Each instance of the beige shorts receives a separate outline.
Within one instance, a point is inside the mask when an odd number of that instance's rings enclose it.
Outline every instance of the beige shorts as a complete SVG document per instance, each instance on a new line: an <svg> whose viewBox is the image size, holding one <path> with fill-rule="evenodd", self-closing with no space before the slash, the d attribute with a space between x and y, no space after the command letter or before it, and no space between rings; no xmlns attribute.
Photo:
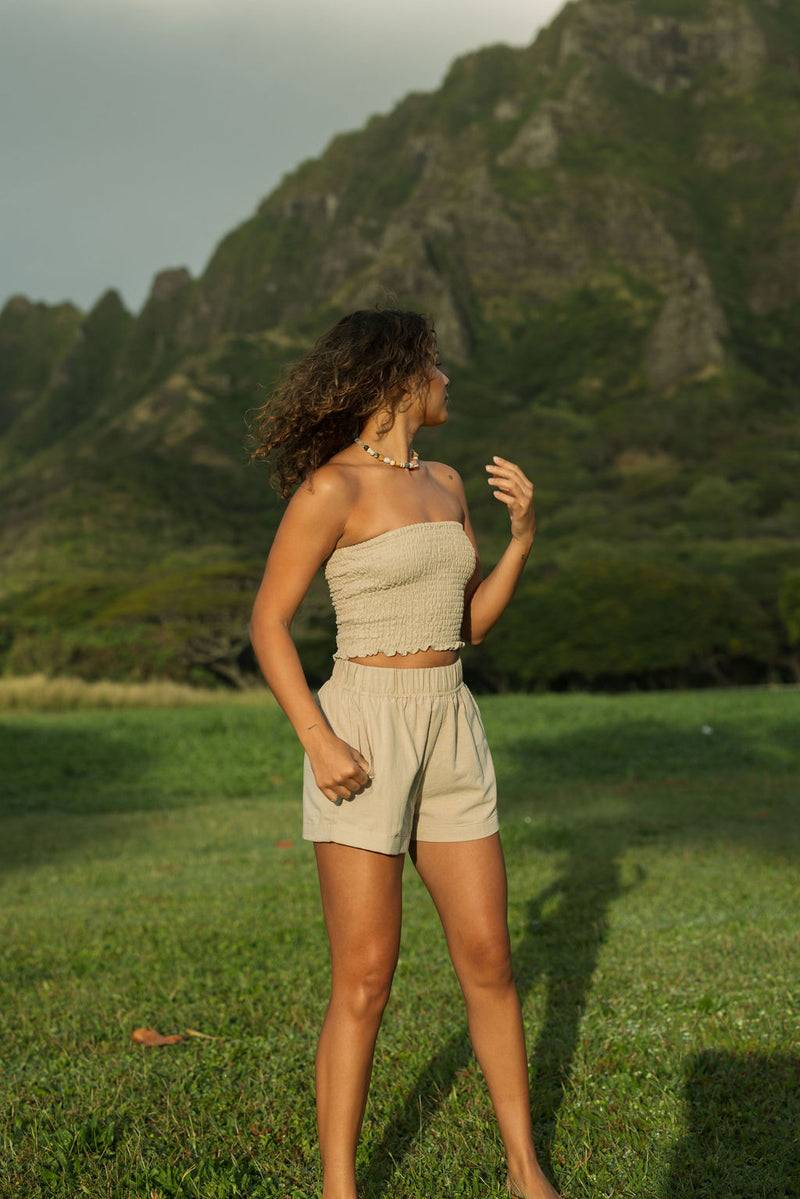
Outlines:
<svg viewBox="0 0 800 1199"><path fill-rule="evenodd" d="M350 798L330 801L316 785L307 756L304 763L303 838L313 841L330 841L388 854L405 853L411 840L442 842L476 840L498 831L495 773L478 707L462 679L461 661L444 667L398 669L368 666L336 659L332 676L318 692L318 702L335 734L360 751L369 763L370 783Z"/></svg>

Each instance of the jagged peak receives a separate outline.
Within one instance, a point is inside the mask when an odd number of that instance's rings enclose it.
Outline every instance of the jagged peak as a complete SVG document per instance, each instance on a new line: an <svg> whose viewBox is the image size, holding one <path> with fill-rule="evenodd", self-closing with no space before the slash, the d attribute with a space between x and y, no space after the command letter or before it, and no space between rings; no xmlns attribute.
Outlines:
<svg viewBox="0 0 800 1199"><path fill-rule="evenodd" d="M109 288L100 296L91 310L89 315L93 316L101 312L120 311L128 315L129 312L118 290L114 288Z"/></svg>
<svg viewBox="0 0 800 1199"><path fill-rule="evenodd" d="M559 55L562 62L574 55L596 65L611 64L659 93L670 94L689 90L700 73L716 66L726 70L736 91L751 87L767 57L767 40L747 0L574 0L564 11Z"/></svg>
<svg viewBox="0 0 800 1199"><path fill-rule="evenodd" d="M159 304L170 301L192 283L193 279L189 270L185 267L164 269L155 275L145 307L154 303Z"/></svg>
<svg viewBox="0 0 800 1199"><path fill-rule="evenodd" d="M42 301L32 300L23 293L15 293L9 297L0 312L0 320L9 317L19 318L34 313L42 314L46 313L59 314L82 315L81 310L69 300L53 304Z"/></svg>
<svg viewBox="0 0 800 1199"><path fill-rule="evenodd" d="M10 315L21 315L29 311L34 308L34 302L30 300L27 296L21 293L17 293L9 297L0 313L0 318Z"/></svg>

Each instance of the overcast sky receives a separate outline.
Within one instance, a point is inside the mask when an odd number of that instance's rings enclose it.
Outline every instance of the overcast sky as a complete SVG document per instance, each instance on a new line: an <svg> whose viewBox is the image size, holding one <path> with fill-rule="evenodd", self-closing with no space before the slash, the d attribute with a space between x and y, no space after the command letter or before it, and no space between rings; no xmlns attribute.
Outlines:
<svg viewBox="0 0 800 1199"><path fill-rule="evenodd" d="M526 46L562 6L562 0L271 0L0 0L0 304L17 291L47 303L70 299L87 309L110 286L116 286L132 309L140 308L156 270L180 264L199 274L222 235L251 214L261 200L296 163L321 152L335 133L360 127L372 113L387 111L409 91L436 89L455 56L497 41Z"/></svg>

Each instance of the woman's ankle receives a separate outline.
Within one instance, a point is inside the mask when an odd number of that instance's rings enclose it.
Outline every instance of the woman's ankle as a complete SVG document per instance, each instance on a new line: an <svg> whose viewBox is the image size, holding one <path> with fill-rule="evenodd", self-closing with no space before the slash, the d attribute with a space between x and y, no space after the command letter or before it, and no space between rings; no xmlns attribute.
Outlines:
<svg viewBox="0 0 800 1199"><path fill-rule="evenodd" d="M529 1164L524 1168L518 1164L513 1168L509 1165L508 1174L508 1185L509 1193L513 1196L520 1196L524 1199L560 1199L558 1192L554 1189L534 1158L533 1165Z"/></svg>

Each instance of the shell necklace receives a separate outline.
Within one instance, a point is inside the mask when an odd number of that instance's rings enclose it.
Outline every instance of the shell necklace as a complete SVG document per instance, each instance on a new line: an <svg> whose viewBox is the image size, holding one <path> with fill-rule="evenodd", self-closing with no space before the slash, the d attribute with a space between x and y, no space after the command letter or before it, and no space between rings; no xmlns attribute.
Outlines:
<svg viewBox="0 0 800 1199"><path fill-rule="evenodd" d="M392 458L383 455L366 444L359 437L355 437L354 442L376 459L386 464L399 469L415 470L419 468L419 457L416 451L412 450L412 457L410 461L402 462Z"/></svg>

